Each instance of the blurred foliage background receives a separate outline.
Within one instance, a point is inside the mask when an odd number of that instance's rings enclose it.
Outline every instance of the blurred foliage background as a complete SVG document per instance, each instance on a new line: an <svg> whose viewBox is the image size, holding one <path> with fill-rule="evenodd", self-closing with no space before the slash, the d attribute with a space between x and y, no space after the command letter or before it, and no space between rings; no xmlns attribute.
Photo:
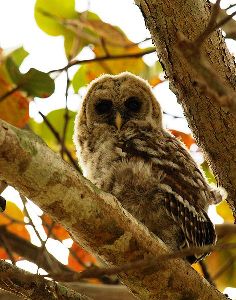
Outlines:
<svg viewBox="0 0 236 300"><path fill-rule="evenodd" d="M91 80L104 73L116 74L125 71L130 71L148 80L155 92L158 86L166 82L162 69L157 57L150 64L144 59L155 51L148 33L144 40L137 42L132 42L123 30L117 26L104 22L100 16L88 9L79 13L75 8L75 0L36 0L34 10L34 17L39 28L50 37L62 35L64 43L64 51L67 63L62 67L44 72L31 67L26 73L21 71L21 65L30 54L21 46L14 49L0 49L0 118L18 127L33 131L43 139L52 149L60 154L62 158L79 170L76 160L75 149L72 140L74 118L77 112L68 109L68 93L76 95L74 101L80 102L86 86ZM31 270L39 274L49 273L52 278L59 273L68 275L76 271L81 271L95 265L101 265L96 258L89 254L79 245L72 241L68 232L46 215L28 199L14 191L3 182L0 183L0 191L7 199L6 209L0 216L0 258L8 260L17 265ZM218 289L223 291L227 287L236 287L236 251L231 249L212 253L200 264L193 265L195 269L214 283ZM175 115L164 111L164 116L169 117L167 124L172 133L182 141L201 165L203 171L211 184L215 184L215 179L207 163L203 158L202 154L188 128L181 130L175 127L175 120L184 118L177 108ZM30 106L37 110L35 106L31 106L37 99L49 97L55 93L55 80L64 75L65 82L64 101L64 108L56 109L50 108L50 113L46 114L39 110L35 112L42 117L42 122L36 122L34 117L30 115ZM215 208L211 208L209 213L213 221L222 229L226 225L233 224L232 214L225 200ZM88 280L96 284L103 283L119 284L119 280L115 277L102 276L104 277ZM221 229L220 242L224 243L235 242L235 235ZM172 105L168 98L165 98L165 105ZM85 53L82 58L81 53Z"/></svg>

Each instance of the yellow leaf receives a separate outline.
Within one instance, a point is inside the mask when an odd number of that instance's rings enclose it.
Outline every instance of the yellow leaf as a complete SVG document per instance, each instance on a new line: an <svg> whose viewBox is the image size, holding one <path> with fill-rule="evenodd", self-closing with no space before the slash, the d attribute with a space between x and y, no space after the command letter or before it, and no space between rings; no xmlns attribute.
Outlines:
<svg viewBox="0 0 236 300"><path fill-rule="evenodd" d="M6 225L8 231L12 232L14 234L18 235L23 238L29 240L30 238L29 234L25 227L25 225L21 222L24 222L24 214L14 202L8 201L6 203L6 208L4 212L5 213L0 214L0 225Z"/></svg>
<svg viewBox="0 0 236 300"><path fill-rule="evenodd" d="M224 219L224 222L233 223L234 223L234 220L232 212L227 202L225 200L220 203L220 204L216 206L217 213Z"/></svg>

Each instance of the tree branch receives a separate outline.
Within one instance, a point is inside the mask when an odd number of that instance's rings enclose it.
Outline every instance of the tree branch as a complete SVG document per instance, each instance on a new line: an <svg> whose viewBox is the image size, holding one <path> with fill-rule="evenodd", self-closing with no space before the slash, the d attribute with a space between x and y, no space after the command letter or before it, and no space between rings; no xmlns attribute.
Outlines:
<svg viewBox="0 0 236 300"><path fill-rule="evenodd" d="M52 70L48 72L50 74L56 72L60 72L68 70L71 67L75 65L92 63L93 62L97 62L110 60L125 59L138 58L148 54L153 53L155 52L155 48L144 51L142 51L135 53L130 54L112 55L108 55L97 57L93 58L95 59L76 60L72 61L64 67L59 69Z"/></svg>
<svg viewBox="0 0 236 300"><path fill-rule="evenodd" d="M184 110L185 115L198 145L202 149L212 169L218 184L226 189L228 196L228 201L236 216L236 117L232 114L222 109L215 102L214 95L205 93L194 84L199 75L198 70L191 65L181 54L179 50L179 45L178 32L181 32L190 41L195 41L198 36L203 32L209 23L210 13L210 4L208 5L205 0L192 0L188 1L176 0L170 0L166 1L158 0L135 0L141 10L146 21L146 24L151 33L152 37L157 49L158 56L169 79L171 89L176 95ZM201 54L204 58L211 69L221 80L228 95L235 96L235 84L236 80L235 71L235 63L226 46L223 38L220 32L214 32L206 39L201 48ZM208 73L208 80L214 84L215 77ZM205 78L202 83L205 84Z"/></svg>
<svg viewBox="0 0 236 300"><path fill-rule="evenodd" d="M2 260L0 262L0 288L11 292L24 298L24 299L43 300L47 299L48 300L62 299L67 300L87 300L91 299L76 292L66 287L56 283L52 281L49 281L40 276L36 275L30 273L20 269Z"/></svg>
<svg viewBox="0 0 236 300"><path fill-rule="evenodd" d="M110 264L117 266L137 260L157 257L170 253L162 241L149 232L146 227L135 220L121 205L114 197L99 190L50 149L40 139L30 132L13 127L2 120L0 126L0 176L51 215L66 228L70 231L75 240ZM120 275L123 282L141 299L170 299L197 298L202 300L211 299L226 299L223 295L207 283L188 263L181 259L174 259L167 261L157 260L154 267L143 270L132 270L125 272Z"/></svg>
<svg viewBox="0 0 236 300"><path fill-rule="evenodd" d="M65 287L66 286L82 294L88 295L90 297L95 300L137 300L137 298L133 296L125 286L119 285L96 284L80 283L65 283ZM0 290L0 300L22 300L22 297L13 296L12 294L7 293L2 290Z"/></svg>

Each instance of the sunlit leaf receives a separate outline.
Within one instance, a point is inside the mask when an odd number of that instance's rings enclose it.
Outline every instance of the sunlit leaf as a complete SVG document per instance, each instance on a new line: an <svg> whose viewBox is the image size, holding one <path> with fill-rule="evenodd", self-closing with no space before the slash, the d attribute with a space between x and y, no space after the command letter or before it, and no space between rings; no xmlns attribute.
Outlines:
<svg viewBox="0 0 236 300"><path fill-rule="evenodd" d="M151 67L147 65L146 68L144 68L143 72L140 74L142 78L148 80L151 86L154 87L162 82L162 81L159 76L163 71L163 69L161 65L160 61L157 60L153 66L151 66Z"/></svg>
<svg viewBox="0 0 236 300"><path fill-rule="evenodd" d="M36 122L31 119L29 123L30 128L38 135L51 147L55 150L55 145L59 145L57 140L50 129L48 127L45 122L39 123ZM58 109L60 110L55 110L50 113L46 116L49 121L53 126L55 129L59 134L61 137L63 134L65 117L65 109ZM73 143L72 141L72 137L74 129L74 120L76 113L69 110L68 112L69 118L66 134L66 138L65 140L66 144L70 149L70 147L74 149Z"/></svg>
<svg viewBox="0 0 236 300"><path fill-rule="evenodd" d="M77 244L75 243L74 242L70 250L72 250L74 255L70 254L72 253L69 254L68 263L69 266L76 271L80 271L84 269L84 266L78 261L82 261L84 265L88 266L95 263L96 262L96 258L94 257ZM75 255L78 259L77 259L73 256Z"/></svg>
<svg viewBox="0 0 236 300"><path fill-rule="evenodd" d="M225 200L223 201L219 204L216 207L217 212L224 220L224 222L233 223L234 223L234 219L233 216L232 211L229 206L227 202Z"/></svg>
<svg viewBox="0 0 236 300"><path fill-rule="evenodd" d="M69 234L60 224L56 223L54 225L53 222L53 221L49 215L43 214L42 218L44 230L45 230L46 234L48 234L49 230L50 227L51 229L52 223L53 225L51 231L56 238L61 241L66 239L71 237L70 236Z"/></svg>
<svg viewBox="0 0 236 300"><path fill-rule="evenodd" d="M193 138L191 134L187 134L179 131L177 130L171 129L170 132L176 137L182 141L187 147L188 148L190 148L193 143L194 145L195 141Z"/></svg>
<svg viewBox="0 0 236 300"><path fill-rule="evenodd" d="M62 1L58 0L53 0L49 1L45 0L37 0L35 6L35 18L38 25L41 29L50 35L56 36L60 35L64 36L64 43L66 55L70 59L76 56L84 46L84 43L77 32L73 31L71 27L68 24L68 20L72 20L78 17L78 14L75 10L75 1L73 0Z"/></svg>
<svg viewBox="0 0 236 300"><path fill-rule="evenodd" d="M78 92L79 88L91 82L92 80L105 73L114 74L118 74L125 71L129 71L137 75L142 75L147 67L147 66L141 57L130 58L126 58L105 60L96 62L93 62L86 65L81 66L76 73L73 78L72 83L75 92ZM133 44L133 46L127 48L119 47L107 46L107 48L109 55L122 55L126 56L130 54L142 52L143 53L146 49L140 49L137 45ZM104 49L100 46L95 47L94 51L97 57L99 57L107 55Z"/></svg>
<svg viewBox="0 0 236 300"><path fill-rule="evenodd" d="M150 85L153 87L154 87L163 82L158 76L154 76L156 77L151 77L149 80Z"/></svg>
<svg viewBox="0 0 236 300"><path fill-rule="evenodd" d="M0 259L3 259L4 260L9 258L7 253L5 249L1 247L0 248Z"/></svg>
<svg viewBox="0 0 236 300"><path fill-rule="evenodd" d="M64 24L64 19L71 19L76 18L77 14L75 10L75 0L68 0L64 1L58 0L37 0L35 6L35 19L39 27L44 31L50 35L56 36L58 35L62 35L66 34L66 28Z"/></svg>
<svg viewBox="0 0 236 300"><path fill-rule="evenodd" d="M75 74L72 81L72 85L75 93L78 93L79 89L84 86L88 83L87 77L88 67L86 65L82 65Z"/></svg>
<svg viewBox="0 0 236 300"><path fill-rule="evenodd" d="M6 60L6 68L10 77L14 84L15 83L17 86L18 84L21 79L22 75L20 71L19 72L19 67L17 65L10 56Z"/></svg>
<svg viewBox="0 0 236 300"><path fill-rule="evenodd" d="M72 0L63 2L56 0L47 1L45 0L37 0L35 7L35 18L38 25L42 30L51 35L62 35L64 38L64 43L66 55L70 59L76 56L83 48L83 47L91 44L104 47L109 46L113 47L116 46L125 48L125 52L129 52L133 44L126 36L123 31L119 28L103 21L94 13L87 11L80 13L75 11L75 4Z"/></svg>
<svg viewBox="0 0 236 300"><path fill-rule="evenodd" d="M199 263L196 263L191 266L199 273L199 274L203 276L202 268L201 267Z"/></svg>
<svg viewBox="0 0 236 300"><path fill-rule="evenodd" d="M127 47L132 46L133 43L129 40L128 39L123 31L118 27L105 22L98 18L98 16L89 12L88 11L85 17L85 13L81 14L80 22L81 23L77 25L83 24L84 28L89 29L92 34L93 31L93 34L98 36L106 45L113 46L115 45L121 47Z"/></svg>
<svg viewBox="0 0 236 300"><path fill-rule="evenodd" d="M20 92L16 92L11 95L11 96L7 97L4 101L0 102L0 118L13 125L21 128L25 126L29 119L29 102L27 98ZM0 85L1 87L1 82Z"/></svg>
<svg viewBox="0 0 236 300"><path fill-rule="evenodd" d="M17 66L20 66L23 61L28 55L29 54L23 47L19 47L21 48L18 48L11 53L10 56L13 60Z"/></svg>
<svg viewBox="0 0 236 300"><path fill-rule="evenodd" d="M15 91L15 92L10 94L9 96L4 99L0 101L0 118L15 126L20 127L24 127L27 122L28 122L29 118L29 101L23 93L19 91ZM6 62L6 58L0 54L0 97L4 96L15 88L5 66Z"/></svg>
<svg viewBox="0 0 236 300"><path fill-rule="evenodd" d="M205 160L201 165L202 170L203 170L206 177L209 183L213 183L216 184L216 181L214 176L207 162Z"/></svg>
<svg viewBox="0 0 236 300"><path fill-rule="evenodd" d="M25 91L29 97L30 96L44 98L48 97L54 92L55 86L54 81L48 74L32 68L27 73L23 74L21 73L11 57L8 57L6 63L6 67L11 78L17 87L18 86L21 91Z"/></svg>
<svg viewBox="0 0 236 300"><path fill-rule="evenodd" d="M0 214L0 225L4 225L7 226L7 230L25 239L29 240L30 238L29 234L23 223L24 221L24 214L14 202L8 201L7 200L5 212Z"/></svg>
<svg viewBox="0 0 236 300"><path fill-rule="evenodd" d="M207 265L208 270L211 276L216 284L217 288L222 291L227 287L229 286L234 287L236 287L236 280L235 282L236 274L236 249L225 249L220 251L214 252L209 256L206 257L205 261ZM229 243L236 243L236 238L234 235L230 235L220 241L222 244Z"/></svg>

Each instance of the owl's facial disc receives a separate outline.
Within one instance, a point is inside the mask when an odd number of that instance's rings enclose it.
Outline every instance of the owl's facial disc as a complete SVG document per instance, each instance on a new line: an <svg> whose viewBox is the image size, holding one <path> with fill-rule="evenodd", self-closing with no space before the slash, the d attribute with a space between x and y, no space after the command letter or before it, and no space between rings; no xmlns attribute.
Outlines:
<svg viewBox="0 0 236 300"><path fill-rule="evenodd" d="M95 114L97 115L97 123L106 123L116 127L116 129L120 130L124 124L125 124L129 121L143 118L146 112L145 105L142 100L135 96L131 96L126 99L120 103L113 103L113 101L108 99L99 99L95 102L94 107Z"/></svg>

